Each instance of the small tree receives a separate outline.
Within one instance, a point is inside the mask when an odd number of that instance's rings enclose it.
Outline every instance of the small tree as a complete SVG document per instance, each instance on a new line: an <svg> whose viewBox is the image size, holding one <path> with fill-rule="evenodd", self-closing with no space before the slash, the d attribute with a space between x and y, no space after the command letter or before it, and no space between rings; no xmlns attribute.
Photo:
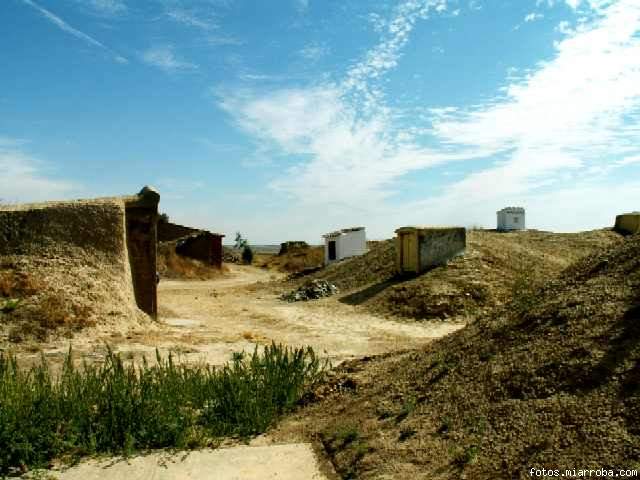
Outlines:
<svg viewBox="0 0 640 480"><path fill-rule="evenodd" d="M253 259L253 252L251 248L247 243L243 248L242 255L242 259L245 264L251 264Z"/></svg>
<svg viewBox="0 0 640 480"><path fill-rule="evenodd" d="M247 245L248 247L248 240L243 238L240 232L236 232L235 243L235 248L238 249L244 249Z"/></svg>
<svg viewBox="0 0 640 480"><path fill-rule="evenodd" d="M159 222L162 223L169 223L169 218L168 214L164 213L160 213L158 219Z"/></svg>
<svg viewBox="0 0 640 480"><path fill-rule="evenodd" d="M236 232L235 243L235 249L242 249L242 259L245 264L251 264L253 259L253 252L249 244L247 239L243 238L240 232Z"/></svg>

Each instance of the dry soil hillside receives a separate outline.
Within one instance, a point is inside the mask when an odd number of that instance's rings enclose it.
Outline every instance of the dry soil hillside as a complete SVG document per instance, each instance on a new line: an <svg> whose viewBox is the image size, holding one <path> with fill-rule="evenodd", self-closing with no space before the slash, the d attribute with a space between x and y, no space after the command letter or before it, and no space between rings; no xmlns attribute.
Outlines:
<svg viewBox="0 0 640 480"><path fill-rule="evenodd" d="M531 295L528 311L506 310L501 316L489 316L418 351L359 360L343 365L331 382L317 391L311 405L281 426L280 436L311 435L321 440L342 475L349 478L397 478L460 479L530 478L529 469L639 468L640 464L640 236L636 235L578 261Z"/></svg>
<svg viewBox="0 0 640 480"><path fill-rule="evenodd" d="M324 248L321 246L305 246L307 247L294 248L290 249L284 253L280 254L255 253L253 264L259 267L277 270L280 272L293 273L300 272L306 269L314 269L322 266L324 261Z"/></svg>
<svg viewBox="0 0 640 480"><path fill-rule="evenodd" d="M466 254L452 260L445 266L436 268L418 277L406 279L396 278L394 271L395 253L393 241L372 242L368 254L336 263L308 277L327 280L335 284L345 293L341 299L344 303L363 306L374 314L424 319L445 319L470 320L501 306L520 291L534 288L580 258L622 241L622 236L609 230L600 230L570 234L563 234L535 231L505 233L477 230L468 232Z"/></svg>

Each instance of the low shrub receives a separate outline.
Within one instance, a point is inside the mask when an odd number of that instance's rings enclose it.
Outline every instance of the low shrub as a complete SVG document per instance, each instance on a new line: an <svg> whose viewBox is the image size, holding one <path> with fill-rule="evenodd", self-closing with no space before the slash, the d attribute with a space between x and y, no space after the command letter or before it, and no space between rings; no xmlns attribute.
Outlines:
<svg viewBox="0 0 640 480"><path fill-rule="evenodd" d="M254 255L253 251L249 245L245 245L243 248L242 253L242 257L243 263L248 264L252 264Z"/></svg>
<svg viewBox="0 0 640 480"><path fill-rule="evenodd" d="M157 364L126 365L120 357L109 349L104 363L100 365L83 363L82 367L75 367L71 350L67 355L61 374L54 378L43 356L40 364L28 370L19 368L14 357L0 354L0 476L18 472L27 468L45 466L54 458L64 456L76 457L97 452L114 453L128 453L134 450L165 447L190 448L206 445L223 436L245 437L264 432L281 413L295 405L309 386L319 380L328 365L319 360L311 348L290 349L273 343L258 354L257 348L252 355L235 355L233 361L223 367L177 365L171 355L164 359L156 352Z"/></svg>

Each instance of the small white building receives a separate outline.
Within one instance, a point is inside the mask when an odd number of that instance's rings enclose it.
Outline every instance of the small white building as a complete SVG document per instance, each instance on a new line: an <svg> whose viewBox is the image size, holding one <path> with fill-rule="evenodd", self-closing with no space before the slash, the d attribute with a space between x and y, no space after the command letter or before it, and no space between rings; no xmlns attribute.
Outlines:
<svg viewBox="0 0 640 480"><path fill-rule="evenodd" d="M525 210L521 207L506 207L497 212L497 230L501 231L522 230L526 229L525 220Z"/></svg>
<svg viewBox="0 0 640 480"><path fill-rule="evenodd" d="M364 227L354 227L332 232L323 235L325 249L325 265L346 258L361 255L367 252L365 229Z"/></svg>

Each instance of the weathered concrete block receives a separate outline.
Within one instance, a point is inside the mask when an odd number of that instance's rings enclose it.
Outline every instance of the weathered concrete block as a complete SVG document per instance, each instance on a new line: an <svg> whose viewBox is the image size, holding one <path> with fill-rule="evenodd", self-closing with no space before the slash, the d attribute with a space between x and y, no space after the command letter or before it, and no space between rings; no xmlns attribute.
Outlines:
<svg viewBox="0 0 640 480"><path fill-rule="evenodd" d="M157 226L158 232L158 242L164 242L171 241L190 236L191 235L200 233L201 230L169 222L159 221Z"/></svg>
<svg viewBox="0 0 640 480"><path fill-rule="evenodd" d="M222 268L222 239L225 235L211 233L206 231L200 231L200 233L179 240L176 249L176 253L191 258L201 261L217 268Z"/></svg>
<svg viewBox="0 0 640 480"><path fill-rule="evenodd" d="M399 274L410 273L418 274L433 266L442 265L452 258L464 252L466 245L466 230L462 227L403 227L396 230L396 269Z"/></svg>
<svg viewBox="0 0 640 480"><path fill-rule="evenodd" d="M154 189L145 186L138 195L118 197L68 201L0 207L0 256L20 255L31 262L55 263L58 259L70 258L87 261L87 268L99 265L103 270L117 271L117 288L126 291L125 297L132 289L138 308L155 318L157 314L156 271L156 236L157 208L160 196ZM82 297L85 293L77 290L76 295Z"/></svg>
<svg viewBox="0 0 640 480"><path fill-rule="evenodd" d="M623 234L633 234L640 233L640 212L630 212L632 213L623 214L616 216L616 219L614 229L616 231Z"/></svg>

